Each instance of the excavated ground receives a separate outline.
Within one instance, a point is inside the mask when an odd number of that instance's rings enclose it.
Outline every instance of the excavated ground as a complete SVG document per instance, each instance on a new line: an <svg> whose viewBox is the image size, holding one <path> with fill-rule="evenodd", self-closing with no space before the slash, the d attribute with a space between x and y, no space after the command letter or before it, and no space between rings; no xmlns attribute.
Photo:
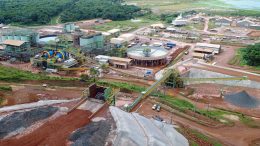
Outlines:
<svg viewBox="0 0 260 146"><path fill-rule="evenodd" d="M35 145L42 146L47 146L45 145L52 146L63 146L67 144L69 135L75 130L86 125L90 123L90 121L89 117L92 113L88 111L78 110L77 109L67 115L64 115L57 118L51 121L49 121L44 124L40 127L27 135L17 138L15 137L4 140L0 140L0 146L37 146Z"/></svg>

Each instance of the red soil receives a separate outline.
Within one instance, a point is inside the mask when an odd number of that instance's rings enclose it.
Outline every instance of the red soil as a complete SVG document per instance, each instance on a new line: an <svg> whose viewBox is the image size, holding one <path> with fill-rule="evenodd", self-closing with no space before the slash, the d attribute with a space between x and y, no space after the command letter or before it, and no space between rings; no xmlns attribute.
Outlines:
<svg viewBox="0 0 260 146"><path fill-rule="evenodd" d="M0 141L0 146L34 146L38 145L43 146L49 145L47 146L65 146L67 142L67 139L72 132L77 129L86 125L90 122L90 119L88 118L91 114L92 113L88 111L78 110L77 109L70 113L70 114L59 117L56 119L52 121L50 121L46 123L42 126L31 133L22 137L18 139L14 138L9 139Z"/></svg>

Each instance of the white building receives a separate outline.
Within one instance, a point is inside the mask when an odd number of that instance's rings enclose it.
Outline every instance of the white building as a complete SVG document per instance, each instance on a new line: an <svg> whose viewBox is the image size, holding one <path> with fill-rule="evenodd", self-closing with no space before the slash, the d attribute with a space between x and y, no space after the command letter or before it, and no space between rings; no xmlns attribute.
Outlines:
<svg viewBox="0 0 260 146"><path fill-rule="evenodd" d="M173 19L172 23L175 27L176 26L183 26L188 24L188 21L187 20L182 18L182 15L178 16L174 21Z"/></svg>
<svg viewBox="0 0 260 146"><path fill-rule="evenodd" d="M95 60L99 62L100 64L104 64L108 63L108 62L110 58L110 56L100 55L99 55L95 57Z"/></svg>
<svg viewBox="0 0 260 146"><path fill-rule="evenodd" d="M254 24L252 21L248 20L240 20L242 21L237 21L236 25L239 27L249 27Z"/></svg>
<svg viewBox="0 0 260 146"><path fill-rule="evenodd" d="M127 42L129 42L135 39L136 36L134 34L128 33L127 34L123 34L118 37L121 38L125 40Z"/></svg>
<svg viewBox="0 0 260 146"><path fill-rule="evenodd" d="M164 24L160 23L158 24L153 24L152 23L151 28L156 29L165 29L166 28Z"/></svg>

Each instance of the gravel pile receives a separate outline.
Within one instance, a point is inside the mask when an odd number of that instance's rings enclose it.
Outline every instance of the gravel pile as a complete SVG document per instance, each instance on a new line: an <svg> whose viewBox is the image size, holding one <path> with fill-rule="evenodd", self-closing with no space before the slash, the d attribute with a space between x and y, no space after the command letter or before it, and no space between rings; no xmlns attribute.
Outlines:
<svg viewBox="0 0 260 146"><path fill-rule="evenodd" d="M243 91L241 92L240 92L233 94L225 95L224 98L226 101L232 104L240 107L249 108L254 108L258 107L260 103L259 100L258 100L254 97L250 96L247 92Z"/></svg>
<svg viewBox="0 0 260 146"><path fill-rule="evenodd" d="M111 124L108 122L103 120L98 122L93 122L84 127L79 129L73 133L71 135L69 139L70 141L75 142L71 145L74 146L104 146L105 144L106 137L107 137L109 133L111 128Z"/></svg>
<svg viewBox="0 0 260 146"><path fill-rule="evenodd" d="M24 112L16 112L10 115L3 118L0 122L0 139L4 138L6 136L10 133L15 131L21 128L26 128L30 126L34 123L38 121L46 118L52 115L58 111L58 108L56 107L41 107L43 108L39 108Z"/></svg>

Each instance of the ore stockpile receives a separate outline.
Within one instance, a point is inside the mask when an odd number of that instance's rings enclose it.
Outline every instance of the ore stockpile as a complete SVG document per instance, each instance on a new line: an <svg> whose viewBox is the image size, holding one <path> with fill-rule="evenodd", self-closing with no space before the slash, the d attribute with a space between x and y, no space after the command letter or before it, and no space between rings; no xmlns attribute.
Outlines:
<svg viewBox="0 0 260 146"><path fill-rule="evenodd" d="M21 128L26 128L32 125L36 122L44 119L51 116L52 115L58 111L58 108L56 107L41 107L43 108L39 108L24 112L16 112L3 118L4 119L0 120L0 139L4 138L6 136L10 133L15 131Z"/></svg>
<svg viewBox="0 0 260 146"><path fill-rule="evenodd" d="M241 91L243 92L237 92L239 93L225 95L224 98L226 101L232 104L240 107L249 108L255 108L259 106L260 102L259 100L254 97L250 96L246 91Z"/></svg>

